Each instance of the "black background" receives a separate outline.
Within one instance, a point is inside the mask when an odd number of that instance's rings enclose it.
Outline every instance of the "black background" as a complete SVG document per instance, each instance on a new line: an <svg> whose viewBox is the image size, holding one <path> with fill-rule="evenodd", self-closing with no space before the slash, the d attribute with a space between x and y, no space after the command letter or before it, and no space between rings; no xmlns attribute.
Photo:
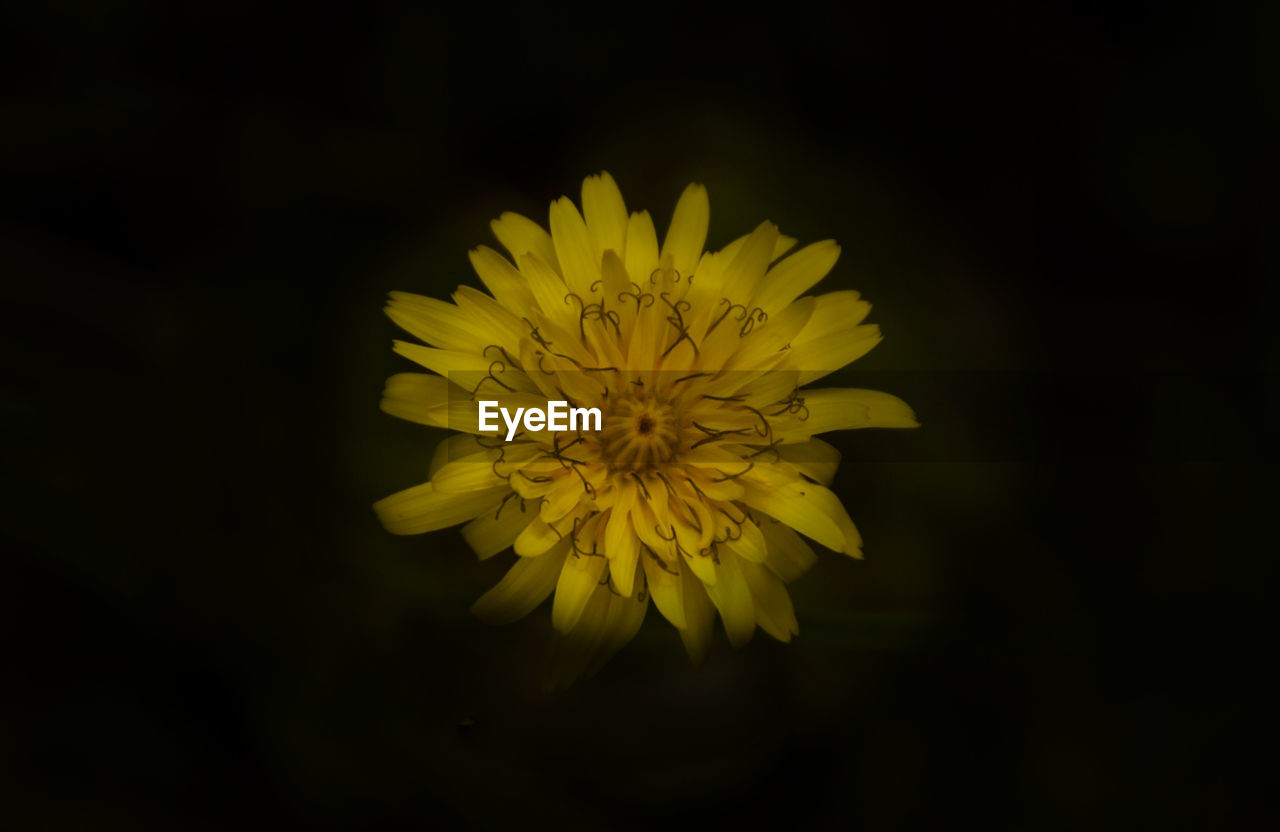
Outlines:
<svg viewBox="0 0 1280 832"><path fill-rule="evenodd" d="M996 828L1122 827L1145 821L1202 827L1243 814L1267 771L1253 762L1267 648L1248 648L1267 618L1271 589L1253 570L1270 557L1275 369L1273 194L1263 177L1275 138L1277 13L1257 7L967 5L942 13L886 3L839 10L784 7L704 13L658 6L443 10L415 4L267 10L256 4L52 4L5 12L0 250L6 336L4 629L3 819L10 828L243 824L643 827L673 823L888 826L969 819ZM650 208L661 229L687 181L710 187L714 247L770 218L802 242L835 236L845 253L824 288L858 288L887 339L841 380L900 394L918 409L922 431L841 434L846 459L835 486L867 539L865 562L829 554L793 588L802 634L793 644L717 645L704 668L690 668L675 633L652 609L641 635L595 679L550 697L537 684L548 613L493 631L465 610L505 569L507 557L477 565L454 530L403 540L382 531L369 504L421 480L438 433L379 413L382 380L401 369L380 304L391 288L443 296L471 276L465 251L490 239L486 221L506 209L544 220L547 203L601 168L613 172L632 208Z"/></svg>

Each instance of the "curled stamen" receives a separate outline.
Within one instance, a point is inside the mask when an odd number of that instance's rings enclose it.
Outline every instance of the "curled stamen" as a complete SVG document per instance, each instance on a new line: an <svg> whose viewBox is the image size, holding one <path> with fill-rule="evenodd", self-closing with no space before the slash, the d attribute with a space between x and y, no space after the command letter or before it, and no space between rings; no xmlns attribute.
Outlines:
<svg viewBox="0 0 1280 832"><path fill-rule="evenodd" d="M619 292L618 297L618 302L621 303L624 298L631 298L637 303L637 310L649 307L653 305L655 301L653 295L648 293L642 293L637 285L633 283L636 288L636 292Z"/></svg>
<svg viewBox="0 0 1280 832"><path fill-rule="evenodd" d="M686 341L690 344L694 351L695 355L699 355L699 349L697 345L689 334L687 328L676 327L679 329L679 334L675 340L664 350L661 357L665 359L681 342ZM669 317L667 321L672 321Z"/></svg>
<svg viewBox="0 0 1280 832"><path fill-rule="evenodd" d="M510 501L520 495L513 491L504 496L494 516L495 521L499 519L503 510ZM521 509L521 513L524 513L525 509L523 498L520 498Z"/></svg>
<svg viewBox="0 0 1280 832"><path fill-rule="evenodd" d="M494 360L489 367L488 374L477 382L471 393L472 398L474 399L479 389L485 381L492 381L511 393L516 389L508 385L496 377L494 368L499 367L498 373L502 372L506 370L506 366L501 360Z"/></svg>
<svg viewBox="0 0 1280 832"><path fill-rule="evenodd" d="M714 374L707 372L697 372L678 378L672 382L672 386L679 384L686 381L701 377L710 376Z"/></svg>
<svg viewBox="0 0 1280 832"><path fill-rule="evenodd" d="M663 268L658 268L651 273L649 278L651 285L656 284L657 276L663 272ZM678 270L672 268L671 270L673 283L679 283L681 276ZM691 276L687 279L690 283L693 277Z"/></svg>
<svg viewBox="0 0 1280 832"><path fill-rule="evenodd" d="M557 357L568 361L575 365L579 370L583 369L583 365L579 361L568 355L556 352L552 352L551 354Z"/></svg>
<svg viewBox="0 0 1280 832"><path fill-rule="evenodd" d="M752 330L757 320L762 324L766 322L768 318L767 313L759 307L756 307L745 314L744 318L741 317L737 320L742 320L743 324L739 333L741 338L747 336Z"/></svg>
<svg viewBox="0 0 1280 832"><path fill-rule="evenodd" d="M696 448L709 442L717 440L729 435L741 435L748 432L751 428L744 428L720 430L709 428L693 420L692 426L708 435L703 439L699 440L692 445L691 448Z"/></svg>
<svg viewBox="0 0 1280 832"><path fill-rule="evenodd" d="M494 476L509 482L512 474L502 475L498 470L497 466L505 460L506 447L504 444L499 450L499 454L491 463L491 470Z"/></svg>
<svg viewBox="0 0 1280 832"><path fill-rule="evenodd" d="M585 493L593 499L597 496L597 490L578 466L585 463L579 462L570 466L575 473L579 476Z"/></svg>
<svg viewBox="0 0 1280 832"><path fill-rule="evenodd" d="M728 525L724 527L724 532L725 536L718 542L734 542L741 539L743 535L743 527L741 523L735 522L733 518L726 515L726 519L728 519L732 525Z"/></svg>
<svg viewBox="0 0 1280 832"><path fill-rule="evenodd" d="M481 357L488 357L489 350L496 349L500 354L501 358L507 365L520 368L520 363L512 358L502 346L497 344L489 344L482 350Z"/></svg>
<svg viewBox="0 0 1280 832"><path fill-rule="evenodd" d="M745 459L750 459L767 452L773 452L774 458L770 461L775 463L781 460L781 454L778 446L782 443L782 438L780 437L765 446L748 455Z"/></svg>
<svg viewBox="0 0 1280 832"><path fill-rule="evenodd" d="M632 472L628 475L635 480L646 500L650 500L650 493L641 476L637 472Z"/></svg>
<svg viewBox="0 0 1280 832"><path fill-rule="evenodd" d="M762 437L767 437L771 435L772 431L771 424L764 414L759 410L749 405L743 404L742 406L749 410L759 418L761 425L756 427L756 432Z"/></svg>
<svg viewBox="0 0 1280 832"><path fill-rule="evenodd" d="M702 490L697 484L694 479L690 477L686 477L687 484L691 486L696 493L700 500L704 503L708 503L708 498Z"/></svg>
<svg viewBox="0 0 1280 832"><path fill-rule="evenodd" d="M676 540L676 535L674 527L674 524L670 524L670 537L665 536L662 532L661 525L656 522L654 527L656 536L667 542L672 542Z"/></svg>
<svg viewBox="0 0 1280 832"><path fill-rule="evenodd" d="M664 291L659 293L659 296L663 301L675 314L679 315L691 309L691 304L686 300L680 299L673 303L667 296L667 292Z"/></svg>
<svg viewBox="0 0 1280 832"><path fill-rule="evenodd" d="M579 529L580 523L583 527L599 512L594 512L583 518L579 518L575 517L573 521L573 528L570 538L570 543L574 556L598 556L603 557L603 554L598 552L598 545L597 541L592 541L592 547L590 552L580 548L578 544Z"/></svg>
<svg viewBox="0 0 1280 832"><path fill-rule="evenodd" d="M700 519L688 504L681 501L686 509L687 515L684 519L694 528L700 536L703 532L703 527Z"/></svg>
<svg viewBox="0 0 1280 832"><path fill-rule="evenodd" d="M723 304L727 305L724 311L708 328L707 333L709 336L721 322L735 309L740 310L740 313L736 320L742 321L746 313L746 307L740 304L735 304L727 298L722 298L717 305Z"/></svg>
<svg viewBox="0 0 1280 832"><path fill-rule="evenodd" d="M588 461L565 456L562 451L545 451L534 461L541 461L554 460L558 462L564 470L569 470L572 466L589 464Z"/></svg>
<svg viewBox="0 0 1280 832"><path fill-rule="evenodd" d="M799 389L792 392L788 397L776 403L782 405L779 410L768 415L775 416L785 414L795 414L803 411L804 415L800 417L803 420L807 420L809 413L807 406L804 403L804 398L799 395Z"/></svg>
<svg viewBox="0 0 1280 832"><path fill-rule="evenodd" d="M651 548L646 544L642 542L640 544L647 555L652 558L661 569L673 575L679 575L679 572L669 567L664 560Z"/></svg>
<svg viewBox="0 0 1280 832"><path fill-rule="evenodd" d="M568 293L565 297L566 305L572 299L577 301L580 307L579 314L579 327L581 339L586 340L585 326L586 320L595 320L614 324L616 334L620 335L619 323L620 319L616 312L606 311L603 301L587 304L576 293ZM594 286L601 282L597 281L591 285Z"/></svg>
<svg viewBox="0 0 1280 832"><path fill-rule="evenodd" d="M667 490L670 498L676 499L677 495L669 479L660 471L653 471L654 475L658 477L663 483Z"/></svg>
<svg viewBox="0 0 1280 832"><path fill-rule="evenodd" d="M530 338L542 347L549 350L551 346L551 342L547 340L540 332L539 327L535 325L526 317L521 318L530 328Z"/></svg>
<svg viewBox="0 0 1280 832"><path fill-rule="evenodd" d="M725 474L721 477L716 478L712 478L712 482L723 482L732 479L736 480L738 478L744 475L753 469L755 464L754 462L750 462L747 467L743 471L732 474Z"/></svg>
<svg viewBox="0 0 1280 832"><path fill-rule="evenodd" d="M665 358L683 341L688 341L693 349L696 356L700 354L698 346L689 333L689 327L684 321L682 313L689 310L692 306L687 301L679 300L674 303L667 297L666 291L659 293L662 300L673 312L666 319L679 333L675 341L664 350L661 357Z"/></svg>

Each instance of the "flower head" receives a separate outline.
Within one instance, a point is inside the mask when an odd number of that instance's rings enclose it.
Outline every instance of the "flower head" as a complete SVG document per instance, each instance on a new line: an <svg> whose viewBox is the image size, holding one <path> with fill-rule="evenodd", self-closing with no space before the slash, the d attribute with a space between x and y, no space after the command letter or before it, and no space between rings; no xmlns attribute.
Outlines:
<svg viewBox="0 0 1280 832"><path fill-rule="evenodd" d="M463 523L463 536L481 559L514 547L516 562L502 580L476 602L472 611L492 624L517 621L553 594L552 623L559 637L549 683L559 688L596 669L637 633L650 602L675 626L695 662L706 654L717 612L732 645L746 644L757 626L784 643L799 631L786 584L808 570L816 557L805 538L858 558L862 540L839 499L827 488L839 464L839 452L816 435L847 428L917 426L912 410L897 397L870 390L805 388L861 356L881 341L879 327L863 323L871 307L851 290L801 297L834 267L840 247L826 240L789 253L796 243L768 221L716 252L704 251L709 219L708 192L698 184L684 190L661 245L648 212L628 213L614 179L605 173L584 180L580 210L566 197L551 204L549 232L523 216L505 212L491 227L510 258L484 245L471 252L471 262L488 293L462 286L450 302L394 291L386 310L394 322L427 345L396 340L394 350L432 372L392 375L380 404L387 413L417 422L460 430L437 449L428 481L381 500L374 507L388 531L413 535ZM523 430L512 437L481 428L477 404L485 399L513 413L557 401L601 411L600 429Z"/></svg>

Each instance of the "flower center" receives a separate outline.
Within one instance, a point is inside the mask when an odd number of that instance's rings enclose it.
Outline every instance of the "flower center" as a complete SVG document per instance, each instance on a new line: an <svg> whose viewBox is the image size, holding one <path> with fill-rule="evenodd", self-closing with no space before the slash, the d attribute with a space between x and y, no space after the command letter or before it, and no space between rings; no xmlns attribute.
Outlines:
<svg viewBox="0 0 1280 832"><path fill-rule="evenodd" d="M615 399L612 409L603 416L603 429L600 434L600 447L602 459L614 469L644 470L659 466L673 460L680 443L680 422L678 410L670 404L651 397Z"/></svg>

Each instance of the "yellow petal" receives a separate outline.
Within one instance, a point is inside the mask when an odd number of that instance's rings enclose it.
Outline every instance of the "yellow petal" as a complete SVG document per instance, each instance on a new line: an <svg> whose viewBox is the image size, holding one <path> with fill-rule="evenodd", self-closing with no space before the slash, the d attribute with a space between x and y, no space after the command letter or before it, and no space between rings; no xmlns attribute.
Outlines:
<svg viewBox="0 0 1280 832"><path fill-rule="evenodd" d="M602 267L601 272L604 301L606 308L615 308L619 306L617 299L619 293L632 291L631 283L623 263L618 254L612 251L605 251L602 257Z"/></svg>
<svg viewBox="0 0 1280 832"><path fill-rule="evenodd" d="M647 581L649 593L657 609L676 627L682 629L687 625L683 595L684 586L680 573L672 571L664 564L660 562L657 556L649 552L642 552L641 561Z"/></svg>
<svg viewBox="0 0 1280 832"><path fill-rule="evenodd" d="M618 592L625 597L630 597L633 592L638 560L640 553L640 544L631 523L630 508L635 492L635 488L623 488L619 501L613 507L606 526L604 541L605 553L609 559L611 575Z"/></svg>
<svg viewBox="0 0 1280 832"><path fill-rule="evenodd" d="M494 459L486 453L448 462L432 477L431 482L437 492L448 493L458 493L496 488L504 486L510 487L507 481L495 472Z"/></svg>
<svg viewBox="0 0 1280 832"><path fill-rule="evenodd" d="M546 522L552 522L557 521L576 509L587 495L580 479L574 474L561 471L554 485L546 494L538 515Z"/></svg>
<svg viewBox="0 0 1280 832"><path fill-rule="evenodd" d="M433 427L447 427L449 422L448 409L451 397L450 384L446 379L440 376L418 373L400 373L387 378L379 408L393 416ZM458 388L454 388L454 393L461 392Z"/></svg>
<svg viewBox="0 0 1280 832"><path fill-rule="evenodd" d="M715 609L704 587L690 571L686 570L682 574L685 627L679 630L682 641L690 658L694 664L700 664L704 661L709 649L714 626Z"/></svg>
<svg viewBox="0 0 1280 832"><path fill-rule="evenodd" d="M521 274L511 262L494 250L486 246L480 246L468 254L473 267L481 281L497 301L510 310L515 311L528 308L532 301L532 296Z"/></svg>
<svg viewBox="0 0 1280 832"><path fill-rule="evenodd" d="M587 227L601 250L612 250L621 257L624 253L628 216L621 192L609 173L603 172L597 176L589 176L584 181L582 191L583 216Z"/></svg>
<svg viewBox="0 0 1280 832"><path fill-rule="evenodd" d="M717 566L717 580L715 585L706 587L707 594L719 612L731 646L740 647L750 643L756 625L754 605L750 591L740 567L741 559L731 553L723 553Z"/></svg>
<svg viewBox="0 0 1280 832"><path fill-rule="evenodd" d="M461 493L439 492L428 482L391 495L375 503L373 507L383 525L390 533L404 535L419 534L444 528L468 521L483 513L496 510L503 496L510 491L508 487Z"/></svg>
<svg viewBox="0 0 1280 832"><path fill-rule="evenodd" d="M716 253L724 263L732 262L751 235L747 234L736 239ZM797 242L796 238L780 234L777 238L771 260L776 260L792 248Z"/></svg>
<svg viewBox="0 0 1280 832"><path fill-rule="evenodd" d="M428 470L428 476L432 477L447 463L482 453L491 453L479 445L474 436L467 434L453 434L436 445Z"/></svg>
<svg viewBox="0 0 1280 832"><path fill-rule="evenodd" d="M764 323L753 326L748 337L741 338L739 348L724 366L725 371L743 371L758 367L772 366L782 359L780 352L804 326L813 309L813 298L805 298L789 305Z"/></svg>
<svg viewBox="0 0 1280 832"><path fill-rule="evenodd" d="M748 299L754 296L772 258L772 254L779 235L777 226L766 220L754 230L733 260L724 269L724 284L731 297Z"/></svg>
<svg viewBox="0 0 1280 832"><path fill-rule="evenodd" d="M650 274L658 268L659 260L659 251L655 227L647 210L630 214L626 239L626 249L624 264L630 280L640 284L646 284ZM618 296L610 295L611 302ZM626 290L631 290L627 285Z"/></svg>
<svg viewBox="0 0 1280 832"><path fill-rule="evenodd" d="M802 424L804 430L813 435L835 430L878 427L897 428L911 428L920 426L911 407L897 397L881 391L846 388L803 390L804 405L809 415Z"/></svg>
<svg viewBox="0 0 1280 832"><path fill-rule="evenodd" d="M805 385L822 378L862 357L882 341L879 325L862 325L842 332L792 345L792 363L801 369L799 383Z"/></svg>
<svg viewBox="0 0 1280 832"><path fill-rule="evenodd" d="M488 512L477 517L462 528L463 537L476 554L479 559L484 560L511 546L517 537L536 517L535 512L519 499L512 499L503 504L493 512Z"/></svg>
<svg viewBox="0 0 1280 832"><path fill-rule="evenodd" d="M581 298L586 298L591 292L590 287L599 277L600 251L598 246L574 204L565 196L551 204L550 215L550 230L564 281L569 291L576 293Z"/></svg>
<svg viewBox="0 0 1280 832"><path fill-rule="evenodd" d="M817 283L830 272L840 255L840 247L831 239L809 245L790 255L769 269L752 303L761 307L770 315L782 309Z"/></svg>
<svg viewBox="0 0 1280 832"><path fill-rule="evenodd" d="M748 518L734 532L739 536L735 539L727 540L724 545L744 560L760 563L765 561L768 549L767 543L758 526Z"/></svg>
<svg viewBox="0 0 1280 832"><path fill-rule="evenodd" d="M570 291L557 273L541 259L532 255L523 255L518 260L521 272L525 277L537 306L550 320L563 327L571 327L576 325L578 311L568 296Z"/></svg>
<svg viewBox="0 0 1280 832"><path fill-rule="evenodd" d="M789 642L792 635L798 634L799 628L795 616L793 604L783 583L772 573L762 565L744 561L739 564L752 596L756 623L770 635L782 642Z"/></svg>
<svg viewBox="0 0 1280 832"><path fill-rule="evenodd" d="M510 353L517 351L521 340L528 332L527 327L515 313L500 304L487 294L468 286L462 286L454 293L453 298L461 312L476 323L486 335L486 345L495 344L502 346Z"/></svg>
<svg viewBox="0 0 1280 832"><path fill-rule="evenodd" d="M401 340L393 340L393 351L442 376L457 372L480 372L483 376L487 371L492 361L474 352L439 349Z"/></svg>
<svg viewBox="0 0 1280 832"><path fill-rule="evenodd" d="M521 256L531 253L537 256L554 269L559 268L553 243L550 234L534 221L514 212L505 212L498 219L491 221L491 229L499 241L509 252L513 262L518 262Z"/></svg>
<svg viewBox="0 0 1280 832"><path fill-rule="evenodd" d="M641 627L648 605L648 595L641 598L633 598L612 595L605 587L605 592L608 597L608 610L603 623L600 627L601 634L600 643L584 669L584 676L590 678L619 650L633 639Z"/></svg>
<svg viewBox="0 0 1280 832"><path fill-rule="evenodd" d="M838 498L826 488L810 483L800 488L768 488L748 480L744 485L744 503L780 521L833 550L860 557L861 539Z"/></svg>
<svg viewBox="0 0 1280 832"><path fill-rule="evenodd" d="M471 608L471 612L483 621L495 625L510 623L524 617L542 603L555 587L568 549L568 541L536 558L520 558L499 583L479 598Z"/></svg>
<svg viewBox="0 0 1280 832"><path fill-rule="evenodd" d="M574 629L566 633L554 631L547 663L544 687L547 691L565 690L582 675L591 658L603 641L603 628L607 620L610 601L608 589L597 584L587 599L579 621Z"/></svg>
<svg viewBox="0 0 1280 832"><path fill-rule="evenodd" d="M801 371L801 384L806 384L848 364L870 351L881 339L879 327L874 325L860 326L872 307L855 291L845 290L816 296L813 312L805 326L791 342L791 356L793 364Z"/></svg>
<svg viewBox="0 0 1280 832"><path fill-rule="evenodd" d="M777 448L782 460L788 461L801 473L822 485L829 485L838 469L841 456L840 450L821 439L813 438L806 442L780 445Z"/></svg>
<svg viewBox="0 0 1280 832"><path fill-rule="evenodd" d="M670 257L673 266L683 277L693 274L703 250L709 226L709 201L706 188L698 184L691 184L684 191L678 201L661 252L660 261ZM632 279L640 280L634 274Z"/></svg>
<svg viewBox="0 0 1280 832"><path fill-rule="evenodd" d="M780 522L765 519L760 525L761 530L769 544L769 552L765 565L785 582L791 582L806 573L818 559L811 547L792 529Z"/></svg>
<svg viewBox="0 0 1280 832"><path fill-rule="evenodd" d="M795 342L801 343L836 333L847 331L861 323L871 311L871 304L862 299L858 292L851 290L842 290L815 296L814 310L805 327L796 337Z"/></svg>
<svg viewBox="0 0 1280 832"><path fill-rule="evenodd" d="M516 554L521 557L538 557L563 541L564 537L544 521L537 517L518 534L513 543Z"/></svg>
<svg viewBox="0 0 1280 832"><path fill-rule="evenodd" d="M710 586L715 584L718 578L718 571L711 555L700 555L695 553L688 555L684 558L684 568L690 570L702 584Z"/></svg>
<svg viewBox="0 0 1280 832"><path fill-rule="evenodd" d="M523 392L533 392L537 389L524 373L512 363L505 360L498 351L490 350L488 356L453 350L443 350L405 341L393 340L393 348L395 352L444 377L464 391L476 391L501 390L501 385Z"/></svg>
<svg viewBox="0 0 1280 832"><path fill-rule="evenodd" d="M607 566L607 559L602 556L585 556L571 553L566 559L556 586L552 612L552 623L555 630L566 633L576 625L592 593L599 588Z"/></svg>
<svg viewBox="0 0 1280 832"><path fill-rule="evenodd" d="M563 690L581 676L591 676L619 649L633 638L641 625L648 602L614 595L606 586L597 585L589 599L576 626L566 633L554 633L546 683L548 690Z"/></svg>
<svg viewBox="0 0 1280 832"><path fill-rule="evenodd" d="M399 326L426 343L446 349L478 353L489 343L493 342L491 333L486 333L482 323L453 304L433 298L402 292L391 292L389 301L384 311Z"/></svg>

